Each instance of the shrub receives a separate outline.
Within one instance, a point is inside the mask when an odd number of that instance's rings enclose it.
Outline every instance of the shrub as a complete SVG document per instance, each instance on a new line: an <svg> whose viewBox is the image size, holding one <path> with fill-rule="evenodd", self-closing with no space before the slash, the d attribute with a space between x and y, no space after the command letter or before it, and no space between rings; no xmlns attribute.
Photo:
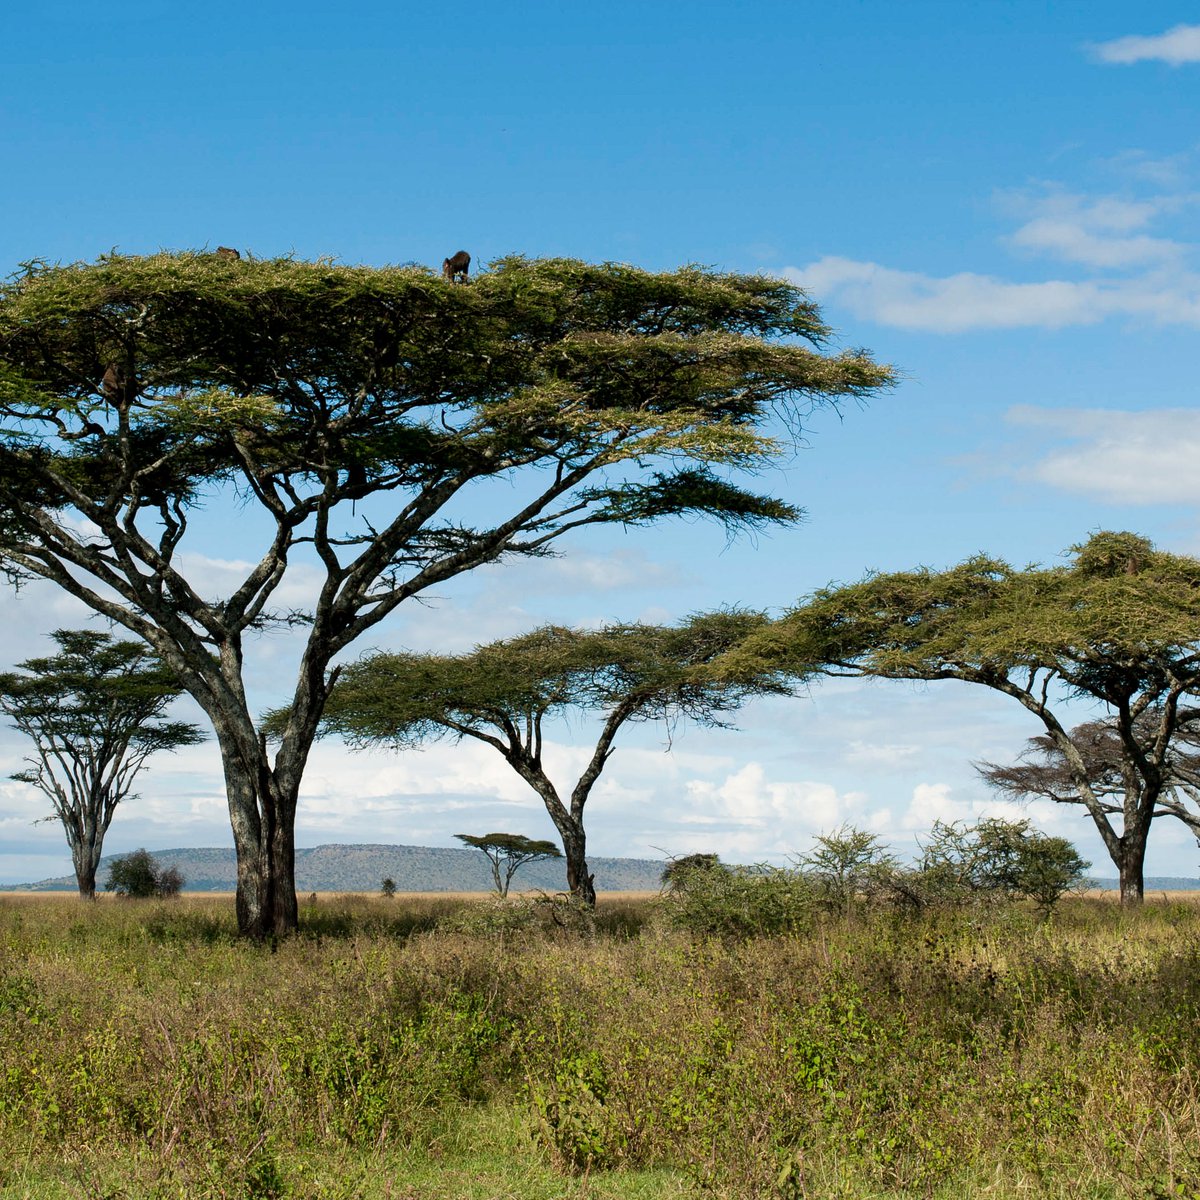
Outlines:
<svg viewBox="0 0 1200 1200"><path fill-rule="evenodd" d="M1066 838L1047 836L1031 828L1030 822L988 817L971 826L937 821L923 850L917 884L930 899L953 902L975 899L1031 899L1044 909L1050 909L1065 892L1079 886L1090 863L1084 861Z"/></svg>
<svg viewBox="0 0 1200 1200"><path fill-rule="evenodd" d="M693 933L737 937L765 936L798 933L809 929L819 898L812 883L799 871L761 864L751 867L694 869L681 874L661 899L669 925Z"/></svg>
<svg viewBox="0 0 1200 1200"><path fill-rule="evenodd" d="M572 895L537 893L510 898L491 897L487 900L464 904L437 922L437 931L462 933L470 936L487 938L512 934L541 934L552 933L589 937L595 934L596 926L595 911Z"/></svg>
<svg viewBox="0 0 1200 1200"><path fill-rule="evenodd" d="M694 872L718 870L723 872L728 870L720 861L716 853L694 853L671 859L664 867L659 878L664 888L675 890L686 887L689 875Z"/></svg>
<svg viewBox="0 0 1200 1200"><path fill-rule="evenodd" d="M843 825L832 833L816 837L814 849L799 860L799 865L815 886L817 892L827 906L836 911L845 912L859 900L871 900L890 893L892 881L897 869L897 859L879 841L877 836L849 825Z"/></svg>
<svg viewBox="0 0 1200 1200"><path fill-rule="evenodd" d="M161 869L151 854L142 847L128 854L117 857L110 863L108 877L104 885L105 891L114 891L120 896L133 899L148 898L157 896L166 898L178 896L186 881L176 867Z"/></svg>

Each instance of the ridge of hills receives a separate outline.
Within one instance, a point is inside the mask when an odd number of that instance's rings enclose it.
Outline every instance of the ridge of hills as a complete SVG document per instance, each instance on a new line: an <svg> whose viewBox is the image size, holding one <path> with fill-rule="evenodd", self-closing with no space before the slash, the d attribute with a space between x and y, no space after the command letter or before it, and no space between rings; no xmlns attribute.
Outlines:
<svg viewBox="0 0 1200 1200"><path fill-rule="evenodd" d="M400 892L490 892L493 887L490 865L482 853L473 849L377 844L329 844L296 850L296 892L377 892L384 877L392 879ZM151 851L161 868L175 867L185 878L185 891L233 892L236 881L235 851L231 848L180 848ZM658 891L664 861L629 858L597 857L588 859L598 891ZM514 890L565 890L565 867L562 859L525 864L513 879ZM0 891L76 891L77 884L73 874L28 883L0 885ZM1200 890L1200 879L1185 877L1146 877L1145 893ZM103 856L96 878L101 886L116 854ZM1092 886L1113 891L1119 886L1116 879L1092 878Z"/></svg>
<svg viewBox="0 0 1200 1200"><path fill-rule="evenodd" d="M489 892L493 887L490 864L481 851L465 848L441 848L375 844L330 844L295 850L297 893L378 891L385 876L393 880L399 892ZM234 891L236 882L236 852L231 848L181 848L150 851L160 867L177 869L185 879L185 891ZM598 891L633 891L658 890L664 862L629 858L588 857ZM560 891L565 889L565 866L562 859L541 861L523 865L512 882L515 890L536 889ZM0 887L0 891L74 891L78 887L73 874L34 882ZM98 886L102 886L112 860L120 855L104 855L97 873Z"/></svg>

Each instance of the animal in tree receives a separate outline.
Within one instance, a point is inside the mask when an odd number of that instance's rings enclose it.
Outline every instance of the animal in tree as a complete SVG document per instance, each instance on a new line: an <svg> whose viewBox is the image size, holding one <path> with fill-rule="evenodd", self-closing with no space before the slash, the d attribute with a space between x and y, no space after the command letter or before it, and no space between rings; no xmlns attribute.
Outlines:
<svg viewBox="0 0 1200 1200"><path fill-rule="evenodd" d="M463 250L459 250L453 255L443 260L443 275L447 281L463 283L467 282L471 258L470 254Z"/></svg>

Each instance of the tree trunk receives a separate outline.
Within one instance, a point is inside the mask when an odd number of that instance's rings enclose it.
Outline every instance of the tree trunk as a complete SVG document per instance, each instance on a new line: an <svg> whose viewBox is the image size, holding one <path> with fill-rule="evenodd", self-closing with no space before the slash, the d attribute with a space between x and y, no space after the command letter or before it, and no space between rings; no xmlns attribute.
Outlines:
<svg viewBox="0 0 1200 1200"><path fill-rule="evenodd" d="M239 934L260 941L294 932L298 925L298 909L294 881L294 839L295 797L281 797L263 749L254 755L254 761L247 765L244 745L227 746L219 731L230 817L237 859L236 911Z"/></svg>
<svg viewBox="0 0 1200 1200"><path fill-rule="evenodd" d="M594 886L594 877L588 870L586 859L586 835L581 824L573 823L572 828L561 830L566 862L568 890L574 898L579 899L587 908L596 908L596 894Z"/></svg>
<svg viewBox="0 0 1200 1200"><path fill-rule="evenodd" d="M295 886L295 854L294 831L296 808L296 797L277 797L276 804L277 818L270 849L272 876L275 882L275 898L273 932L277 935L284 935L295 931L298 927L298 905Z"/></svg>
<svg viewBox="0 0 1200 1200"><path fill-rule="evenodd" d="M86 901L94 901L96 897L96 868L92 863L90 853L85 861L81 862L77 859L75 866L80 899Z"/></svg>
<svg viewBox="0 0 1200 1200"><path fill-rule="evenodd" d="M541 797L562 842L566 865L568 892L590 909L597 903L593 876L588 870L586 859L586 836L583 823L583 812L587 791L582 785L577 785L570 810L563 804L553 784L545 774L537 756L515 753L508 757L511 764Z"/></svg>
<svg viewBox="0 0 1200 1200"><path fill-rule="evenodd" d="M75 818L69 826L64 819L80 896L80 900L94 900L96 896L96 878L101 852L95 824L87 820L80 820L76 811Z"/></svg>
<svg viewBox="0 0 1200 1200"><path fill-rule="evenodd" d="M1144 861L1147 843L1147 830L1127 830L1120 840L1120 860L1117 864L1119 871L1120 901L1122 905L1134 906L1142 904L1144 899Z"/></svg>

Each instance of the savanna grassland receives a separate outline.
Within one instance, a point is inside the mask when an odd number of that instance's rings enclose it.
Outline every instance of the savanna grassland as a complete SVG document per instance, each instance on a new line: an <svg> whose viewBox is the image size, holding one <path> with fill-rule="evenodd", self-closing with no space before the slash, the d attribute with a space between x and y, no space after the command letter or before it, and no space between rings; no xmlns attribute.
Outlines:
<svg viewBox="0 0 1200 1200"><path fill-rule="evenodd" d="M1159 900L1133 912L1096 898L1066 898L1048 920L1018 903L925 913L815 914L783 935L729 938L680 929L655 900L603 900L594 922L538 903L355 897L302 905L302 933L271 948L238 941L229 897L147 902L0 899L0 1196L36 1198L217 1197L436 1200L919 1196L1200 1197L1200 908L1183 899Z"/></svg>

